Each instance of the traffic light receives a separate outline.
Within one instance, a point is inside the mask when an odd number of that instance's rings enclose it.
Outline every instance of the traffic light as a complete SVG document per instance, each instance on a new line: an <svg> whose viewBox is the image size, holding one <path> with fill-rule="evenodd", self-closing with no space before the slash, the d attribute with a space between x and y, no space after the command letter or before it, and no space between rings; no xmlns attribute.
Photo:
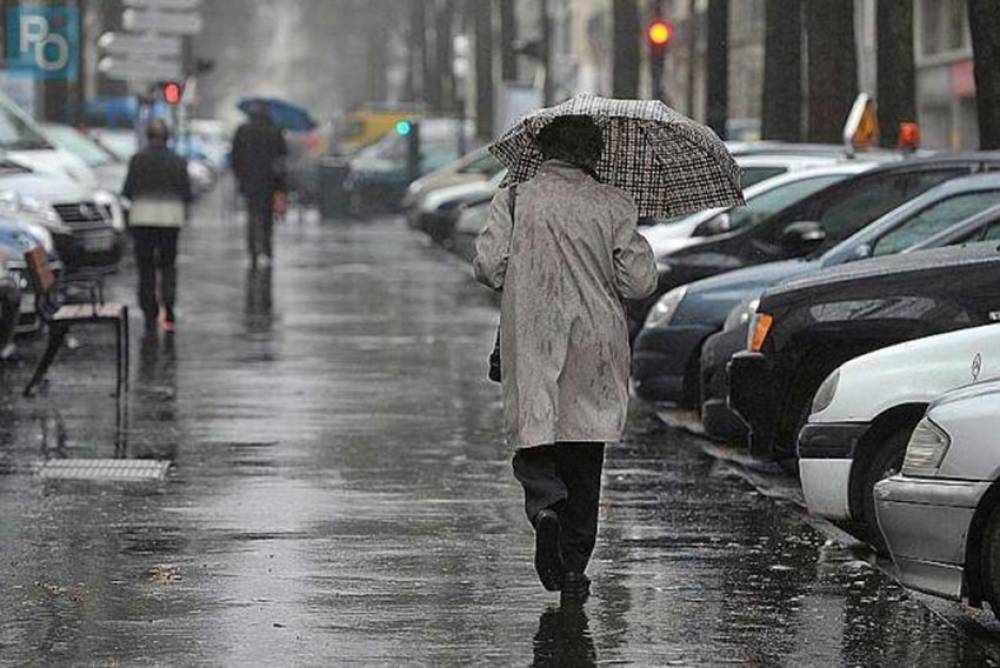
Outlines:
<svg viewBox="0 0 1000 668"><path fill-rule="evenodd" d="M179 104L181 100L183 92L183 87L178 81L168 81L163 83L161 89L162 97L165 103L171 106L175 106Z"/></svg>
<svg viewBox="0 0 1000 668"><path fill-rule="evenodd" d="M664 51L669 45L673 38L674 30L673 26L665 20L657 18L653 20L647 27L646 35L649 45L652 49Z"/></svg>

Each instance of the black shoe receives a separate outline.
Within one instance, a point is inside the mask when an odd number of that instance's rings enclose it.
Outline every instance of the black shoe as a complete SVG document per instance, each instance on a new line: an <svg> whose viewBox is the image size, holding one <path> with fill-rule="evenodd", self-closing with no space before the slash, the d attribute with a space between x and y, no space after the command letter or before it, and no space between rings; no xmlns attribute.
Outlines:
<svg viewBox="0 0 1000 668"><path fill-rule="evenodd" d="M562 584L560 601L562 605L581 604L586 601L590 593L590 579L584 574L576 572L570 572L565 574Z"/></svg>
<svg viewBox="0 0 1000 668"><path fill-rule="evenodd" d="M540 580L545 589L551 591L558 591L562 584L564 569L560 543L560 525L558 516L553 510L545 509L537 514L535 518L536 541L535 548L535 567Z"/></svg>

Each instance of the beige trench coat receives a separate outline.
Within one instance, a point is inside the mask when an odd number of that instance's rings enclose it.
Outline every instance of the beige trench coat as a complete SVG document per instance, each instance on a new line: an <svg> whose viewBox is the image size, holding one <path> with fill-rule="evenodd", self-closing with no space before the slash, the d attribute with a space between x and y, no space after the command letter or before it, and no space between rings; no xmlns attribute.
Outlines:
<svg viewBox="0 0 1000 668"><path fill-rule="evenodd" d="M623 298L642 299L655 290L657 277L652 249L636 231L637 209L631 197L617 188L600 183L567 162L546 161L532 180L517 186L513 245L511 241L510 190L501 190L492 201L489 224L477 240L474 267L477 279L489 287L502 290L501 313L501 349L506 436L509 446L521 448L566 441L615 442L621 439L627 414L630 353Z"/></svg>

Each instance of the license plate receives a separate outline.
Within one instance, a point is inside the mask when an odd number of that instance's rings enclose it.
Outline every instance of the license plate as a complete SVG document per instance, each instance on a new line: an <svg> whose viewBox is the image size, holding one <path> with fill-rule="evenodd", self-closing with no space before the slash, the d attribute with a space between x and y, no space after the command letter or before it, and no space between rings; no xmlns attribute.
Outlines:
<svg viewBox="0 0 1000 668"><path fill-rule="evenodd" d="M34 314L35 312L35 298L33 293L22 293L19 312L23 315Z"/></svg>
<svg viewBox="0 0 1000 668"><path fill-rule="evenodd" d="M88 252L99 252L111 250L114 241L113 234L109 232L101 232L99 233L84 235L82 239L83 249Z"/></svg>

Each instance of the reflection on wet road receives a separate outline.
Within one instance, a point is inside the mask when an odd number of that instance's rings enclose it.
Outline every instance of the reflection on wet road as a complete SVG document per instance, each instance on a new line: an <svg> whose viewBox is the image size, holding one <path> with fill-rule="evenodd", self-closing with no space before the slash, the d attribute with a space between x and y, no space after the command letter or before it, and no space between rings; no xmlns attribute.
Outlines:
<svg viewBox="0 0 1000 668"><path fill-rule="evenodd" d="M171 340L133 342L133 390L126 410L116 413L106 355L112 342L89 332L51 368L49 386L33 401L17 396L40 346L22 349L25 361L3 371L0 460L0 662L58 665L337 665L351 662L388 665L589 665L618 662L642 665L983 665L992 650L934 616L871 566L825 540L795 510L763 497L651 416L635 409L626 444L609 449L599 545L592 568L593 595L583 610L565 610L537 584L530 560L532 544L500 434L499 392L484 376L497 316L486 294L469 279L468 271L393 220L341 226L289 222L280 231L277 267L256 272L245 269L239 228L204 218L182 238L180 332ZM113 458L171 459L173 468L166 482L123 483L38 480L27 472L41 458ZM119 298L132 302L127 271L114 279Z"/></svg>

